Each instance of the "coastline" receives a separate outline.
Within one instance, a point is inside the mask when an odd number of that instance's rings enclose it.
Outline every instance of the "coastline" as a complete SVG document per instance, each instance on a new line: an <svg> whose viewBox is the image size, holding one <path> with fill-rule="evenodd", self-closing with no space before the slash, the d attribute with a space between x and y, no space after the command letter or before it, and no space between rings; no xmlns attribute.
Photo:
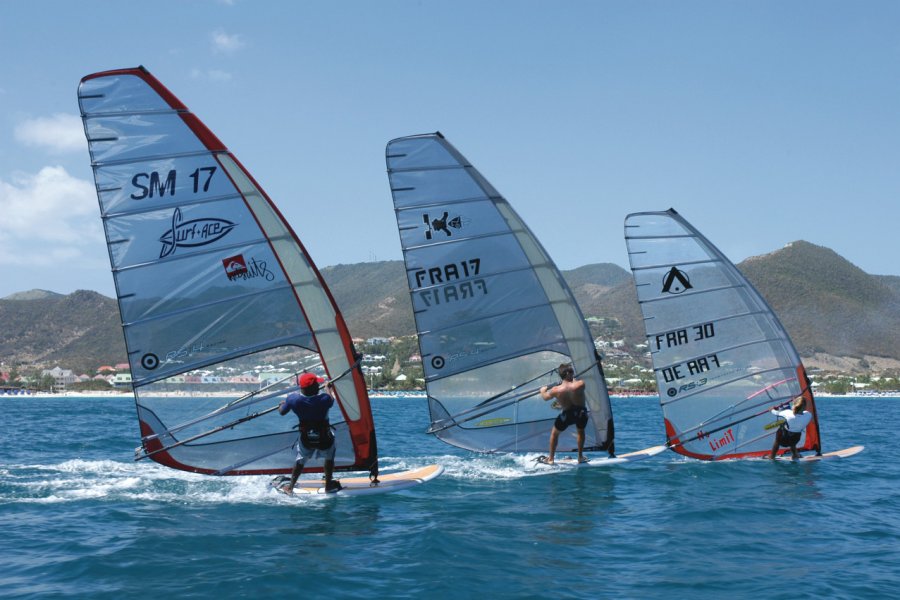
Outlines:
<svg viewBox="0 0 900 600"><path fill-rule="evenodd" d="M0 400L10 398L118 398L134 400L134 392L126 391L89 391L79 392L62 392L0 393ZM844 394L834 394L823 392L817 392L814 397L819 398L900 398L900 390L883 391L851 392ZM427 398L426 392L419 390L387 391L375 391L369 390L369 399ZM214 397L233 398L243 394L238 392L203 392L199 393L183 392L166 392L153 395L157 397L175 398L180 397ZM621 394L611 393L610 398L620 399L641 398L655 398L658 394L652 393L631 393Z"/></svg>

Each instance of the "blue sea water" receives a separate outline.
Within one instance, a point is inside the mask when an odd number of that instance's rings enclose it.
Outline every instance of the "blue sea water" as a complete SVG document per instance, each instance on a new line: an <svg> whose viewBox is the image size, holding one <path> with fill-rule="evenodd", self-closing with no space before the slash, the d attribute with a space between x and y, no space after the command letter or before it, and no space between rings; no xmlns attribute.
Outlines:
<svg viewBox="0 0 900 600"><path fill-rule="evenodd" d="M446 474L422 486L392 494L294 500L266 491L266 477L212 478L131 461L138 436L133 401L108 398L0 398L0 597L146 597L217 598L273 596L363 598L467 598L480 595L494 598L887 598L900 593L900 469L893 437L900 426L900 398L822 398L817 401L825 451L865 443L867 451L850 459L812 463L753 461L699 463L668 452L637 464L538 475L525 473L526 457L475 455L452 448L424 433L428 410L423 399L373 399L383 471L441 462ZM635 450L662 442L661 416L657 398L613 399L619 452Z"/></svg>

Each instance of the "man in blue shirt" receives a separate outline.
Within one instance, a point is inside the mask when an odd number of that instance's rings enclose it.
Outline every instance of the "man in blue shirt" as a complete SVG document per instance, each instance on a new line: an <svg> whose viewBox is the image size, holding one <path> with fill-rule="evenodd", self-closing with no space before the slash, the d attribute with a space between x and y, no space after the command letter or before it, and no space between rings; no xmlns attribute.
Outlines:
<svg viewBox="0 0 900 600"><path fill-rule="evenodd" d="M301 393L294 392L288 395L279 407L279 413L283 416L292 410L299 419L300 436L297 445L297 455L290 482L281 490L290 495L309 458L324 458L325 489L327 493L335 492L341 489L340 482L333 479L333 474L335 451L334 435L331 429L327 413L334 403L333 397L327 393L320 393L320 384L325 381L311 373L304 373L297 378ZM333 384L329 383L328 388L333 390Z"/></svg>

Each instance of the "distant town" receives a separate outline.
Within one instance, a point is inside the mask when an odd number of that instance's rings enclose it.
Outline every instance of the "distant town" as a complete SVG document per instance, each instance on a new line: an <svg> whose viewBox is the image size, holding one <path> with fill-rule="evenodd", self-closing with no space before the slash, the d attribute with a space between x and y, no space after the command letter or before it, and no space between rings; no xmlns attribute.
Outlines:
<svg viewBox="0 0 900 600"><path fill-rule="evenodd" d="M100 391L129 393L133 390L129 363L100 365L91 373L77 373L63 365L20 365L13 367L0 360L0 394L92 392ZM355 339L354 343L363 356L360 367L370 390L377 392L419 391L425 389L422 362L415 335L403 337ZM593 343L603 359L603 367L610 393L624 396L657 394L656 383L647 344L641 343L629 347L624 340L608 340L597 337ZM229 392L242 393L255 390L288 376L297 370L297 365L291 363L259 364L236 373L233 368L221 366L199 369L166 379L166 383L189 392ZM817 369L808 369L814 392L838 395L849 394L873 394L894 392L900 388L900 374L845 374Z"/></svg>

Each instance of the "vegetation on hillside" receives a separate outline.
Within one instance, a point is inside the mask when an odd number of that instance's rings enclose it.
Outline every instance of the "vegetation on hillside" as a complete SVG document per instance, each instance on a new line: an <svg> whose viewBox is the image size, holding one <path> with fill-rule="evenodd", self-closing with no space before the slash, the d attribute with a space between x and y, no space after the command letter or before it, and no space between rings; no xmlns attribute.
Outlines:
<svg viewBox="0 0 900 600"><path fill-rule="evenodd" d="M738 265L778 314L803 357L817 353L854 358L860 372L866 371L865 356L900 360L900 346L896 345L894 332L900 330L900 277L869 275L830 250L800 240L769 254L749 259ZM116 301L91 291L81 291L65 296L40 291L15 295L27 299L0 299L0 368L31 373L57 366L92 375L99 365L127 362ZM409 359L416 354L415 330L404 266L401 260L331 266L321 271L344 315L352 335L357 338L396 338L385 350L365 349L390 357L380 373L369 375L370 386L380 388L397 386L396 377L402 373L411 381L422 380L421 364ZM614 359L607 359L608 371L623 368L622 377L650 366L645 354L643 322L630 273L613 264L595 264L563 273L591 326L593 335L608 342L622 341ZM855 380L833 385L854 385Z"/></svg>

